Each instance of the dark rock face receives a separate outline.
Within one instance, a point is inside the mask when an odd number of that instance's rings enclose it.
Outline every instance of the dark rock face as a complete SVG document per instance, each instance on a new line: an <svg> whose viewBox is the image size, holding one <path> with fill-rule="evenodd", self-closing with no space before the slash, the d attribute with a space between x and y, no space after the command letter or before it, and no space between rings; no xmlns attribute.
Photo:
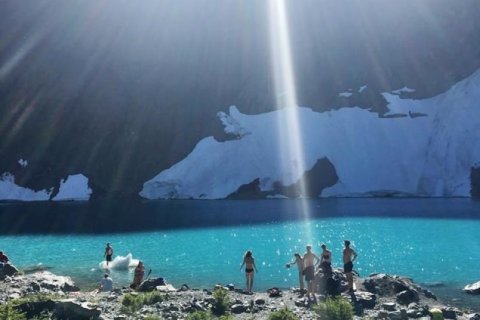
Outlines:
<svg viewBox="0 0 480 320"><path fill-rule="evenodd" d="M105 1L103 9L95 14L96 20L86 28L84 24L95 11L96 1L53 1L33 3L28 6L14 0L4 0L0 14L0 66L7 66L0 73L0 143L0 173L11 171L19 184L36 190L58 188L59 180L70 174L83 173L89 178L94 197L137 197L145 181L184 158L202 137L223 135L216 114L234 103L243 113L254 114L272 111L276 104L269 48L268 7L261 2L211 0L207 6L201 1L183 0L175 6L177 11L161 4L156 9L166 17L149 20L150 28L145 27L145 12L152 8L120 6L113 0ZM307 0L288 3L298 103L320 111L357 106L384 115L386 102L379 93L407 86L418 90L408 96L414 98L429 97L442 92L480 67L480 46L478 39L480 5L478 1L427 0L419 4L414 0L398 1L393 4L380 0L368 0L356 5ZM351 88L354 93L350 98L339 97L338 93ZM30 164L24 169L16 161L22 157ZM433 21L428 24L423 12L428 12ZM359 93L358 88L366 84L369 88Z"/></svg>
<svg viewBox="0 0 480 320"><path fill-rule="evenodd" d="M318 160L311 170L306 171L299 181L293 185L285 186L280 183L275 183L272 191L262 191L260 188L260 179L258 178L251 182L251 183L240 186L235 192L227 196L227 199L262 199L271 196L282 195L293 198L298 198L301 194L301 185L303 184L307 192L306 197L319 197L323 189L332 186L338 182L338 177L334 166L326 157Z"/></svg>

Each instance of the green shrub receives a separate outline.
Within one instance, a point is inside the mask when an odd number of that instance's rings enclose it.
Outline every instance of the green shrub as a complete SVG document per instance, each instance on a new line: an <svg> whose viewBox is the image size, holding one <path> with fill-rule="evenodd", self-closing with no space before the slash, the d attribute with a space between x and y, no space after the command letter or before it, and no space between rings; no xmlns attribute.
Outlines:
<svg viewBox="0 0 480 320"><path fill-rule="evenodd" d="M268 316L268 320L299 320L299 319L292 311L287 308L285 308L271 313L269 317Z"/></svg>
<svg viewBox="0 0 480 320"><path fill-rule="evenodd" d="M212 310L213 314L218 315L216 316L224 315L227 310L229 309L230 305L230 299L228 295L228 290L222 287L218 287L214 289L213 293L214 303L213 302Z"/></svg>
<svg viewBox="0 0 480 320"><path fill-rule="evenodd" d="M166 300L166 297L156 290L151 292L144 293L138 294L127 294L123 296L122 303L122 310L127 313L132 313L136 311L141 309L145 305L151 305Z"/></svg>
<svg viewBox="0 0 480 320"><path fill-rule="evenodd" d="M343 298L327 298L326 301L314 307L314 311L316 312L320 319L325 320L349 320L353 319L353 308L349 302Z"/></svg>
<svg viewBox="0 0 480 320"><path fill-rule="evenodd" d="M152 314L150 314L146 316L142 319L145 320L161 320L162 318L160 316Z"/></svg>
<svg viewBox="0 0 480 320"><path fill-rule="evenodd" d="M25 320L27 319L24 313L22 313L18 311L13 307L11 303L7 303L3 305L0 305L0 320Z"/></svg>

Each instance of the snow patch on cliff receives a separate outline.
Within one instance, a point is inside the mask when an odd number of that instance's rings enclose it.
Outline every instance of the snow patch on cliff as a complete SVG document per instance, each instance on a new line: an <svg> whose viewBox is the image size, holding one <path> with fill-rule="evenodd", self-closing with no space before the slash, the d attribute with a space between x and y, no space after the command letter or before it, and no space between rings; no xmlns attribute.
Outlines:
<svg viewBox="0 0 480 320"><path fill-rule="evenodd" d="M65 179L61 183L59 192L52 200L56 201L77 200L89 200L92 190L88 186L88 178L81 174L77 174L75 175L70 175Z"/></svg>
<svg viewBox="0 0 480 320"><path fill-rule="evenodd" d="M4 200L31 201L40 201L49 200L51 192L46 190L36 191L27 188L21 187L15 184L15 177L9 173L5 173L0 176L0 200Z"/></svg>
<svg viewBox="0 0 480 320"><path fill-rule="evenodd" d="M374 113L358 108L347 108L321 113L301 107L298 111L304 154L305 170L310 170L318 159L326 157L335 167L340 182L322 191L322 197L392 193L425 196L470 196L469 177L471 167L480 160L480 70L470 77L460 82L441 95L423 100L402 99L396 95L384 93L391 115L422 112L426 117L380 118ZM171 198L183 198L212 199L223 198L241 187L259 177L261 190L270 190L275 181L287 185L298 180L302 174L293 169L300 160L294 155L287 155L287 161L280 161L281 146L284 142L278 133L278 129L285 133L289 128L277 128L286 115L285 109L258 115L245 115L233 107L228 114L218 114L227 132L248 132L248 135L238 135L238 139L220 142L211 137L201 140L186 158L145 183L140 195L148 199Z"/></svg>

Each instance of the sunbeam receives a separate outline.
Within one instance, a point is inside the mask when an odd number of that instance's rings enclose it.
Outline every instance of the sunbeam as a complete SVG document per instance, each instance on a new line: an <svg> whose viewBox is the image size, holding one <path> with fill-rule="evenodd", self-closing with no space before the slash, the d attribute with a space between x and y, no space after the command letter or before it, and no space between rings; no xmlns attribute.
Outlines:
<svg viewBox="0 0 480 320"><path fill-rule="evenodd" d="M299 184L298 197L305 198L308 194L305 182L301 178L306 168L304 157L303 142L298 111L299 111L295 85L295 78L293 68L293 62L286 6L285 0L269 0L269 10L271 45L276 102L279 113L278 120L278 136L280 147L280 157L282 172L291 174L284 175L284 185L286 180L293 182L299 179ZM302 201L301 214L304 220L308 221L310 217L308 205L306 201ZM305 233L307 242L311 243L313 239L311 230L309 224L305 223L306 228Z"/></svg>

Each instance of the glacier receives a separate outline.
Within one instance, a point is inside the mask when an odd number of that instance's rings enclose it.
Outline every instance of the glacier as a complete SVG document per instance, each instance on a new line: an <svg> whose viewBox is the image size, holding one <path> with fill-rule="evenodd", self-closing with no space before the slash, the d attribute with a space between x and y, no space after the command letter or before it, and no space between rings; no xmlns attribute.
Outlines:
<svg viewBox="0 0 480 320"><path fill-rule="evenodd" d="M336 184L323 190L319 197L366 196L387 192L415 196L440 197L470 197L470 174L472 167L480 167L480 69L443 93L430 98L418 100L401 98L397 93L382 93L388 104L389 112L384 117L357 107L318 112L306 107L299 107L299 117L304 154L305 170L310 170L319 158L327 158L335 167L339 180ZM288 162L279 161L282 141L277 132L289 128L277 128L280 119L287 117L284 109L262 114L250 115L243 114L233 105L226 114L221 111L218 115L226 133L235 134L236 140L218 141L211 137L202 138L188 156L144 183L140 196L147 199L221 199L236 191L241 186L259 178L261 191L272 190L274 183L293 184L301 178L302 173L295 169L300 160L294 155L287 155ZM413 91L406 87L401 91Z"/></svg>

